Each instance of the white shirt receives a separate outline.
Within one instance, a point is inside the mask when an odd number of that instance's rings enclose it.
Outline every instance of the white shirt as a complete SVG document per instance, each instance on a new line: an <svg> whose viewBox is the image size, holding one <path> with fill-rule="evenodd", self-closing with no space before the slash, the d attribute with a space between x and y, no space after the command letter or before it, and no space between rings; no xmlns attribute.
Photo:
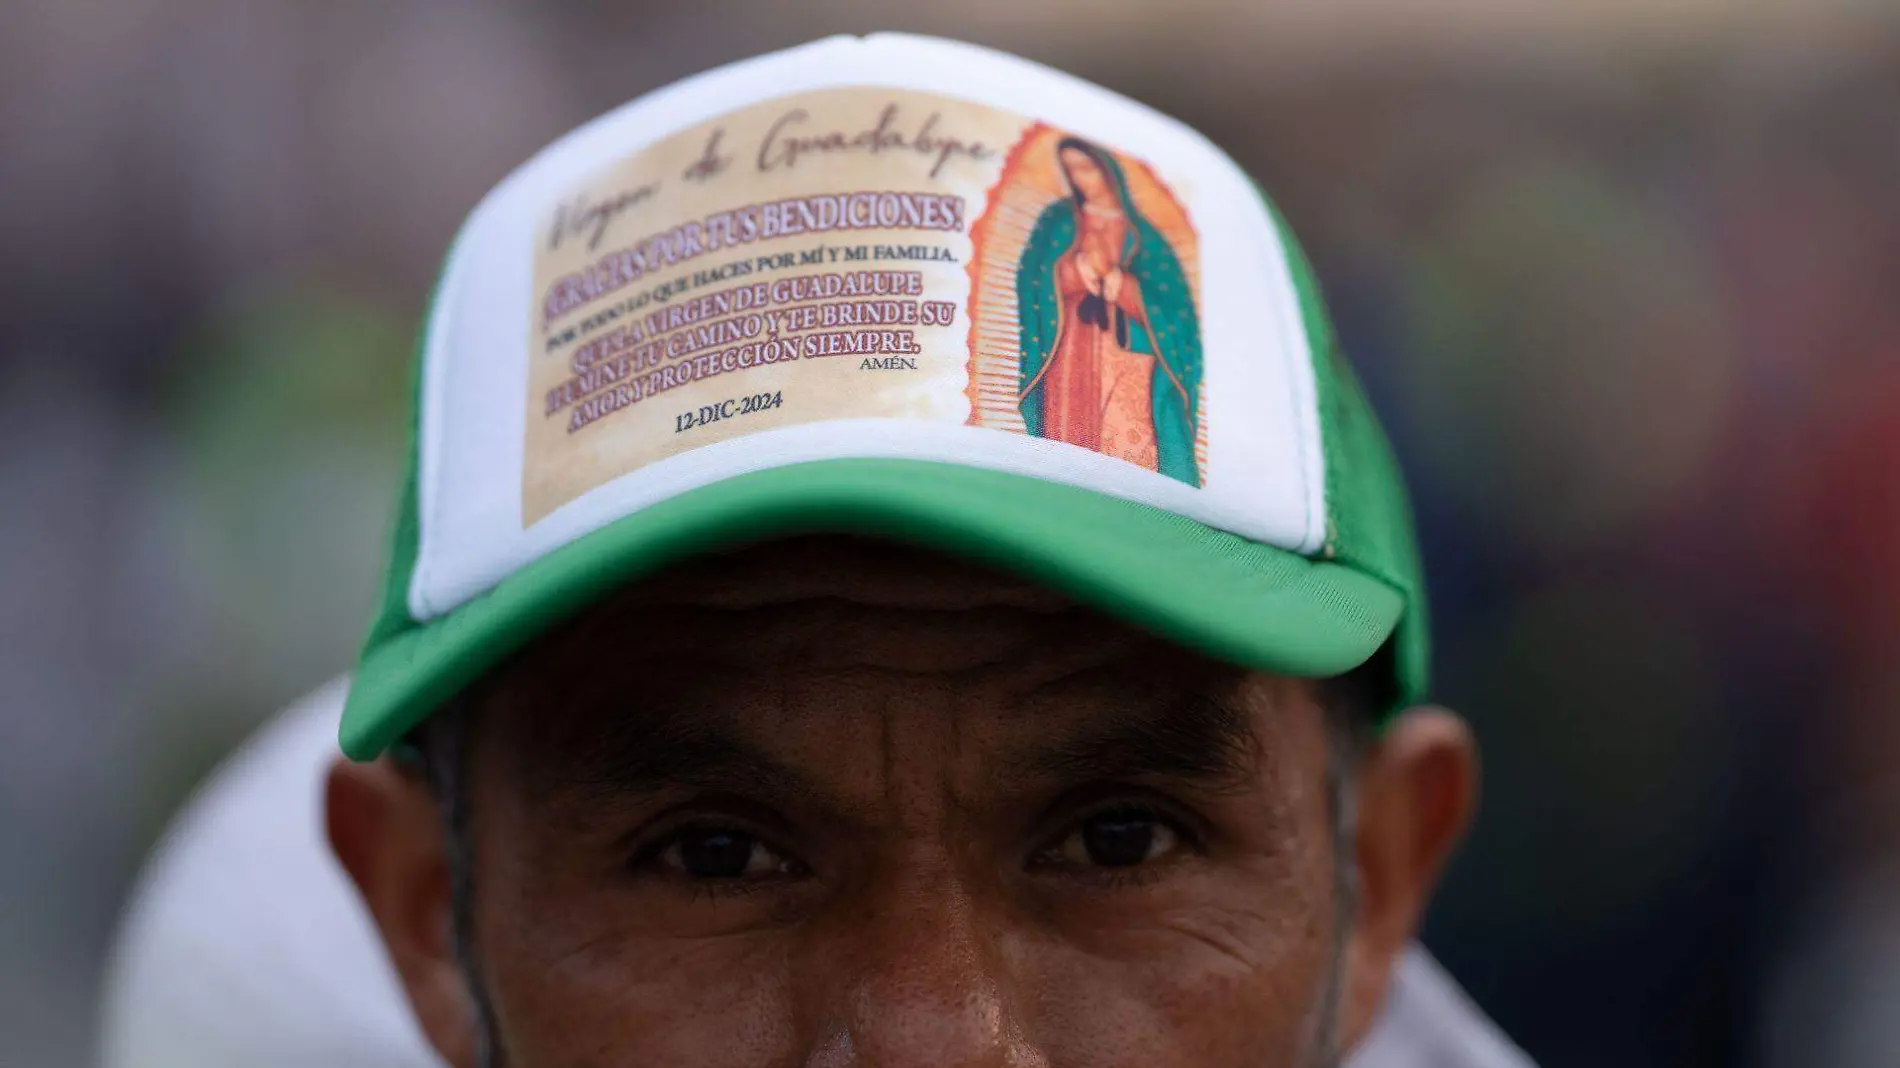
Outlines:
<svg viewBox="0 0 1900 1068"><path fill-rule="evenodd" d="M326 773L336 754L336 732L347 681L339 678L292 706L226 761L175 820L140 879L120 933L103 1004L101 1068L440 1068L441 1063L421 1036L367 911L328 847L323 824L322 794ZM1346 1068L1532 1068L1529 1060L1496 1029L1420 946L1403 957L1380 1020Z"/></svg>

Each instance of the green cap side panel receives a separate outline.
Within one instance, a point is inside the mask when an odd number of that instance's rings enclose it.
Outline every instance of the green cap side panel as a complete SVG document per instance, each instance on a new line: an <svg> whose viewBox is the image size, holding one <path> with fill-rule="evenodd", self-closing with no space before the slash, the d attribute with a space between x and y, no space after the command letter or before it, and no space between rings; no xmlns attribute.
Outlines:
<svg viewBox="0 0 1900 1068"><path fill-rule="evenodd" d="M1393 638L1397 690L1395 710L1424 698L1429 686L1430 643L1425 588L1409 500L1394 451L1350 366L1342 354L1315 275L1307 256L1272 200L1260 193L1279 231L1298 297L1312 355L1326 466L1326 493L1329 521L1322 557L1337 560L1387 581L1404 595L1406 607Z"/></svg>
<svg viewBox="0 0 1900 1068"><path fill-rule="evenodd" d="M410 428L405 470L390 533L382 593L364 647L365 653L417 625L408 608L408 595L419 553L419 492L420 415L425 363L433 325L459 238L459 232L438 273L420 325L412 358L409 388Z"/></svg>
<svg viewBox="0 0 1900 1068"><path fill-rule="evenodd" d="M365 645L366 650L375 647L416 624L409 613L407 595L417 560L419 540L417 479L418 467L412 417L412 442L409 449L404 478L388 543L387 565L381 597Z"/></svg>

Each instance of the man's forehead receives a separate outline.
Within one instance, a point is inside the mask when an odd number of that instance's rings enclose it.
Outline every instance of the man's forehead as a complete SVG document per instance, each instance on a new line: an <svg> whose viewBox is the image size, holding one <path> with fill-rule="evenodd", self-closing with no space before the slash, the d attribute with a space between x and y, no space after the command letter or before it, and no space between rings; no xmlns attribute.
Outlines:
<svg viewBox="0 0 1900 1068"><path fill-rule="evenodd" d="M737 689L744 676L777 676L793 670L863 668L922 674L953 672L1013 659L1027 672L1063 674L1081 647L1101 652L1150 646L1176 657L1195 657L1026 580L959 559L889 542L838 536L788 539L695 558L623 589L540 638L494 677L509 689L534 676L549 680L534 687L545 692L569 679L607 680L635 661L658 662L662 670L621 671L647 692Z"/></svg>
<svg viewBox="0 0 1900 1068"><path fill-rule="evenodd" d="M1102 650L1094 657L1073 657L1057 672L1042 666L1027 674L1037 685L1009 685L1007 664L950 674L814 665L751 667L661 657L600 680L601 684L527 716L515 715L500 736L521 784L534 796L582 800L648 796L687 787L763 793L782 798L828 796L835 815L865 807L848 801L850 785L912 778L961 784L971 798L1004 795L1040 784L1165 778L1223 791L1256 785L1264 765L1280 763L1286 712L1304 697L1288 680L1225 669L1211 674L1142 671L1137 661Z"/></svg>
<svg viewBox="0 0 1900 1068"><path fill-rule="evenodd" d="M1152 748L1157 765L1212 776L1240 768L1254 722L1297 697L1273 678L1222 665L1091 612L1034 584L952 557L867 539L816 537L770 543L698 558L616 595L544 639L490 683L490 706L516 722L504 729L519 760L591 779L653 780L674 767L765 766L765 758L879 730L977 730L991 756L1015 771L1142 765L1140 747Z"/></svg>
<svg viewBox="0 0 1900 1068"><path fill-rule="evenodd" d="M1030 582L962 559L888 542L838 536L788 539L693 559L615 593L542 637L489 680L488 690L532 691L538 703L614 704L622 697L721 703L746 699L746 691L772 687L790 676L859 669L922 677L986 671L963 682L1006 687L1021 695L1067 679L1104 676L1113 671L1144 676L1236 675L1234 670Z"/></svg>
<svg viewBox="0 0 1900 1068"><path fill-rule="evenodd" d="M894 773L950 776L978 796L1002 796L1043 783L1145 779L1186 783L1221 792L1258 785L1265 769L1286 759L1288 714L1311 701L1310 689L1292 680L1217 664L1142 634L1045 598L1030 612L1007 611L1022 626L975 628L968 642L947 641L941 618L906 631L902 617L919 615L880 603L852 603L827 616L799 581L775 583L784 598L738 611L683 599L644 625L665 636L641 643L620 627L602 626L589 641L572 641L531 677L503 688L492 708L511 722L498 733L521 786L539 798L632 798L692 787L756 790L789 797L831 796L837 813L855 809L843 784ZM747 633L742 618L770 616L769 629L802 632L810 620L852 650L835 658L791 656ZM920 577L932 603L973 607L923 611L925 617L989 615L990 591L1008 597L1021 587L1005 581L977 590L939 582L958 568ZM948 670L928 671L927 634L966 648L939 651ZM679 590L716 589L720 582L709 573ZM979 656L967 655L985 635L1005 634Z"/></svg>

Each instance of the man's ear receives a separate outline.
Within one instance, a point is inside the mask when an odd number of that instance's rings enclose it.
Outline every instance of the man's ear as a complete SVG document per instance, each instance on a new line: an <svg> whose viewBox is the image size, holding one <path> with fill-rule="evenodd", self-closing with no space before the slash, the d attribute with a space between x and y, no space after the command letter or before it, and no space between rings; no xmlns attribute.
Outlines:
<svg viewBox="0 0 1900 1068"><path fill-rule="evenodd" d="M436 802L421 776L404 770L387 757L367 765L338 760L328 776L325 807L328 835L334 853L357 886L379 931L423 1033L449 1064L459 1068L476 1068L477 1022L472 999L454 954L451 886L445 832Z"/></svg>
<svg viewBox="0 0 1900 1068"><path fill-rule="evenodd" d="M1349 1049L1363 1038L1382 1008L1392 970L1416 931L1442 868L1467 827L1475 807L1479 776L1477 749L1471 731L1458 716L1442 708L1416 708L1397 717L1370 746L1357 769L1354 791L1357 820L1355 844L1359 894L1348 954L1344 1020Z"/></svg>

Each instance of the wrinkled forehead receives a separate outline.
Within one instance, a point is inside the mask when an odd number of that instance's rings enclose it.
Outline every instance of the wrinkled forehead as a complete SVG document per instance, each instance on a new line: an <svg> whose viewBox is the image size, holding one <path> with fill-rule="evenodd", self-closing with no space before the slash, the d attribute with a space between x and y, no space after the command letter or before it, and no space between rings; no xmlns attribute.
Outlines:
<svg viewBox="0 0 1900 1068"><path fill-rule="evenodd" d="M856 671L879 674L887 687L947 685L1025 690L1116 665L1152 667L1159 660L1198 663L1202 658L1033 583L964 559L872 539L838 535L779 540L695 558L618 591L542 637L495 676L487 689L511 691L538 707L611 704L627 693L706 705L729 703L734 693L780 686L788 679Z"/></svg>
<svg viewBox="0 0 1900 1068"><path fill-rule="evenodd" d="M481 701L524 766L581 762L603 776L650 765L649 754L671 754L658 763L714 762L741 750L817 767L876 737L880 747L958 743L993 772L1093 739L1113 750L1113 737L1191 742L1183 751L1218 755L1252 732L1253 721L1297 695L1280 693L1287 681L1227 666L1102 616L1027 582L960 559L870 540L828 536L775 542L691 561L621 592L542 639L481 687Z"/></svg>

